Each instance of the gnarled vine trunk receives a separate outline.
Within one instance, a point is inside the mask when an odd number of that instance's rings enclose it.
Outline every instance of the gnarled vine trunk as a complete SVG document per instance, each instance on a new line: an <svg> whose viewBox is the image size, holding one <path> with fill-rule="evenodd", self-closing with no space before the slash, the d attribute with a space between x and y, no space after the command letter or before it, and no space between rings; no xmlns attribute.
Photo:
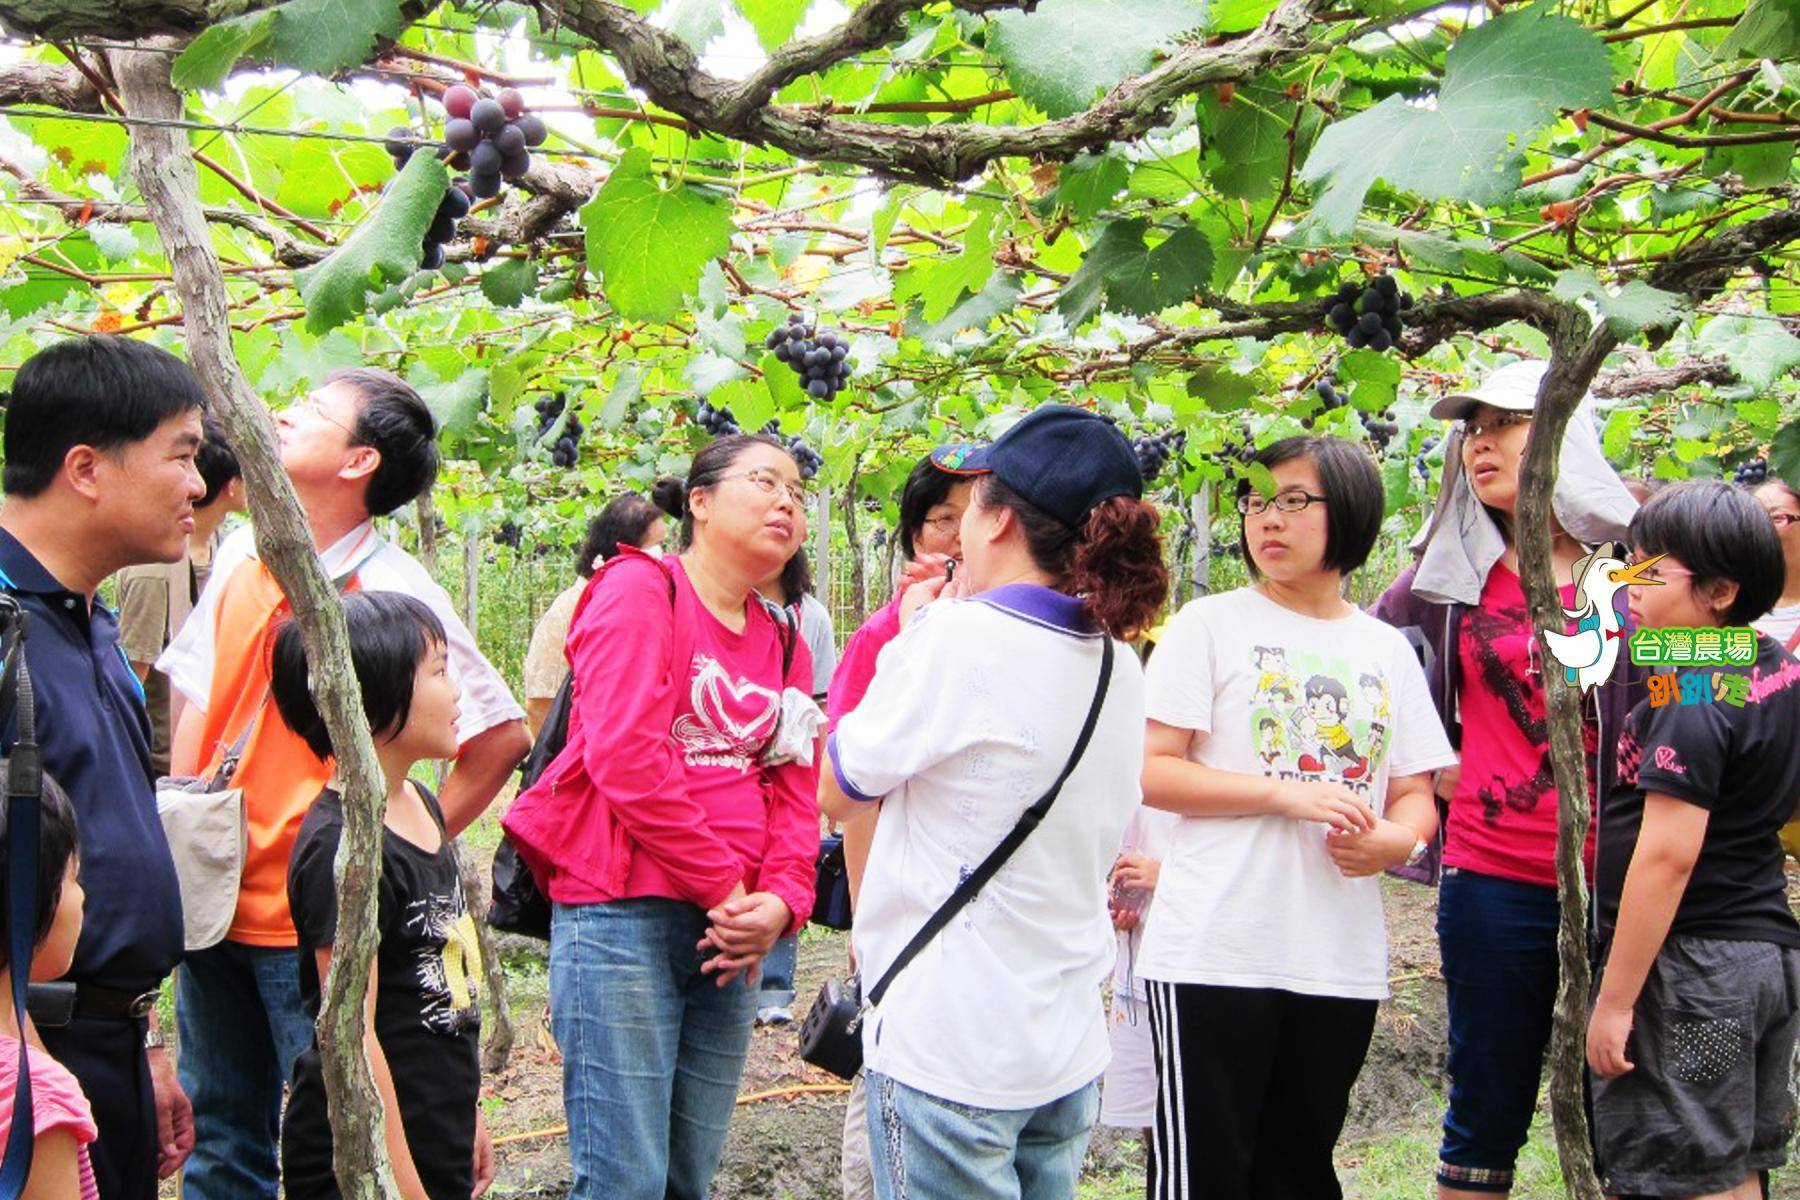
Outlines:
<svg viewBox="0 0 1800 1200"><path fill-rule="evenodd" d="M131 133L130 168L164 246L183 307L190 361L243 468L259 553L289 599L313 668L311 688L329 731L344 787L344 832L335 863L338 886L337 935L317 1026L334 1141L334 1164L342 1192L348 1200L390 1200L398 1196L384 1153L381 1112L363 1051L364 1005L377 938L376 911L386 790L366 720L338 595L319 562L308 524L277 456L268 413L243 375L233 353L224 280L199 199L198 181L186 134L168 127L136 126ZM109 52L124 104L132 114L170 118L181 116L182 100L169 81L169 55L146 50Z"/></svg>
<svg viewBox="0 0 1800 1200"><path fill-rule="evenodd" d="M1587 895L1581 857L1591 819L1578 691L1554 668L1543 670L1549 733L1549 749L1559 801L1556 863L1559 899L1558 957L1559 978L1550 1051L1552 1118L1565 1189L1572 1200L1601 1200L1584 1102L1585 1032L1591 983L1588 952ZM1534 630L1563 628L1563 610L1551 552L1552 501L1560 449L1568 423L1616 340L1601 327L1589 334L1587 316L1572 305L1557 305L1549 322L1553 354L1541 388L1521 469L1516 528L1522 580ZM1552 664L1555 660L1540 646L1541 661Z"/></svg>

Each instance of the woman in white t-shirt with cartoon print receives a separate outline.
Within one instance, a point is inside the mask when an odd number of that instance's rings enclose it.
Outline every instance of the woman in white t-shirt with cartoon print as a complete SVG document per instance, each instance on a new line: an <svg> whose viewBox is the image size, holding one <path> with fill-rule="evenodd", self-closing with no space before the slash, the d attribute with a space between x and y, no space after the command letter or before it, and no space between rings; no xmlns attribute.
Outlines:
<svg viewBox="0 0 1800 1200"><path fill-rule="evenodd" d="M1339 438L1304 437L1277 441L1255 457L1274 477L1272 496L1242 488L1238 501L1251 586L1191 602L1170 620L1147 673L1146 805L1181 814L1162 865L1136 969L1147 987L1159 1082L1152 1143L1150 1196L1162 1200L1195 1196L1340 1198L1331 1156L1389 979L1379 873L1422 856L1437 827L1430 772L1455 762L1411 648L1398 632L1361 612L1342 597L1343 578L1363 563L1379 536L1385 503L1379 474L1365 450Z"/></svg>

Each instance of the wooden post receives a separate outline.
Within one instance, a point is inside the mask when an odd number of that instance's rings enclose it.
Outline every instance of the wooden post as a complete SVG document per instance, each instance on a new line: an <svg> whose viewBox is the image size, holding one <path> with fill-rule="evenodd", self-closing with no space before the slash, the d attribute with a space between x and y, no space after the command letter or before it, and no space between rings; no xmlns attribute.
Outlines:
<svg viewBox="0 0 1800 1200"><path fill-rule="evenodd" d="M829 608L832 594L832 558L830 553L831 535L831 496L829 487L820 487L815 499L815 511L813 515L813 545L811 566L815 593Z"/></svg>
<svg viewBox="0 0 1800 1200"><path fill-rule="evenodd" d="M840 499L840 504L850 562L853 609L857 626L868 616L868 595L866 583L865 556L866 549L859 538L856 517L857 471L854 467Z"/></svg>
<svg viewBox="0 0 1800 1200"><path fill-rule="evenodd" d="M464 620L472 639L477 638L478 616L479 612L478 599L480 556L480 541L465 528L462 539Z"/></svg>
<svg viewBox="0 0 1800 1200"><path fill-rule="evenodd" d="M130 169L167 254L183 312L189 359L243 469L258 551L291 603L312 668L311 689L326 724L343 783L344 830L335 861L338 892L337 935L317 1026L333 1141L334 1168L345 1200L397 1200L398 1194L384 1151L382 1115L363 1050L364 1006L378 933L375 924L386 790L366 720L338 595L318 560L308 525L276 452L270 416L243 376L232 347L226 287L203 211L187 134L165 125L133 126L129 146ZM140 50L107 52L125 108L131 114L174 122L183 116L182 98L170 84L170 50L179 43L161 41Z"/></svg>
<svg viewBox="0 0 1800 1200"><path fill-rule="evenodd" d="M431 492L427 491L416 500L415 511L419 533L419 555L428 573L434 581L440 581L439 545L437 531L437 518Z"/></svg>

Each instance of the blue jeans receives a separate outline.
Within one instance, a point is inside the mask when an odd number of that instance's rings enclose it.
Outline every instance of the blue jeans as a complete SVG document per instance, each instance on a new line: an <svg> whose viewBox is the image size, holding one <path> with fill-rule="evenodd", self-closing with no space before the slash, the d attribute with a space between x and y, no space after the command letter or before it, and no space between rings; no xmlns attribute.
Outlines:
<svg viewBox="0 0 1800 1200"><path fill-rule="evenodd" d="M694 905L670 899L640 898L607 903L552 907L550 977L553 1032L563 1054L564 1096L574 1180L569 1200L705 1200L722 1153L754 1021L758 992L740 979L722 988L700 970L702 956L696 947L709 925L704 912Z"/></svg>
<svg viewBox="0 0 1800 1200"><path fill-rule="evenodd" d="M986 1110L934 1097L874 1072L867 1073L867 1103L872 1166L877 1200L1073 1200L1090 1133L1099 1111L1099 1081L1038 1107L1019 1110Z"/></svg>
<svg viewBox="0 0 1800 1200"><path fill-rule="evenodd" d="M297 1058L313 1041L313 1025L301 1004L297 949L256 947L228 941L185 957L178 976L179 1080L193 1107L196 1146L185 1164L181 1187L184 1200L277 1200L279 1179L278 1150L283 1093Z"/></svg>
<svg viewBox="0 0 1800 1200"><path fill-rule="evenodd" d="M1557 950L1558 907L1556 889L1479 874L1460 868L1446 868L1440 885L1437 924L1448 1005L1450 1091L1440 1151L1439 1181L1451 1187L1502 1194L1510 1190L1516 1155L1526 1141L1537 1100L1559 974Z"/></svg>
<svg viewBox="0 0 1800 1200"><path fill-rule="evenodd" d="M780 938L763 961L760 982L759 1007L790 1007L795 999L794 977L797 965L797 936Z"/></svg>

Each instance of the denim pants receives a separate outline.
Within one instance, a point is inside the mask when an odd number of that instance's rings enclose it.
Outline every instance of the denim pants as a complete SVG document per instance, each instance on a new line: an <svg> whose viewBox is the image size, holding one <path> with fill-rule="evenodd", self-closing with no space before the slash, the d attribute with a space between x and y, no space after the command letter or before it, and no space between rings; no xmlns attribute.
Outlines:
<svg viewBox="0 0 1800 1200"><path fill-rule="evenodd" d="M696 947L709 925L703 910L689 903L664 898L637 898L605 903L552 907L550 966L552 1026L563 1055L564 1096L573 1176L572 1200L704 1200L722 1154L754 1020L758 992L740 978L722 989L700 969L703 957Z"/></svg>
<svg viewBox="0 0 1800 1200"><path fill-rule="evenodd" d="M758 1004L762 1008L778 1007L789 1008L795 1000L794 980L797 964L798 936L780 938L762 963Z"/></svg>
<svg viewBox="0 0 1800 1200"><path fill-rule="evenodd" d="M1072 1200L1099 1105L1098 1080L1044 1105L1020 1110L994 1110L965 1105L932 1096L871 1071L866 1076L869 1135L876 1196L881 1200Z"/></svg>
<svg viewBox="0 0 1800 1200"><path fill-rule="evenodd" d="M185 1165L181 1184L183 1200L277 1200L279 1179L278 1148L283 1095L296 1059L313 1041L313 1028L300 999L297 949L257 947L228 941L185 957L178 976L176 1003L179 1035L178 1076L194 1110L195 1146Z"/></svg>
<svg viewBox="0 0 1800 1200"><path fill-rule="evenodd" d="M1511 1190L1516 1156L1526 1141L1537 1100L1559 975L1557 947L1558 907L1556 888L1503 879L1453 867L1445 869L1440 885L1437 926L1448 1007L1448 1069L1451 1080L1440 1154L1438 1181L1454 1188L1499 1194Z"/></svg>

